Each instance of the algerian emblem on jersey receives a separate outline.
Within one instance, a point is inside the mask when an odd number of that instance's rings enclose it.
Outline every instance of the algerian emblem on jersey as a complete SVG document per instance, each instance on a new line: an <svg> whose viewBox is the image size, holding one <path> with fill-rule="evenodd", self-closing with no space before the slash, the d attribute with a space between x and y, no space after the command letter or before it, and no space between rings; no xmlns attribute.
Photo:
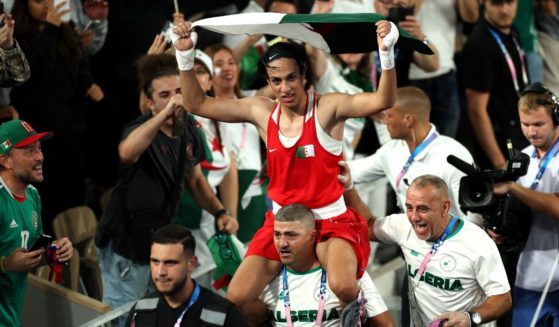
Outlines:
<svg viewBox="0 0 559 327"><path fill-rule="evenodd" d="M315 288L313 292L313 297L316 302L320 302L320 290L321 292L320 284ZM325 288L323 292L324 294L324 298L326 301L329 297L330 293L329 289L328 289L325 284L324 288Z"/></svg>
<svg viewBox="0 0 559 327"><path fill-rule="evenodd" d="M297 148L297 158L303 159L305 158L314 157L315 155L314 149L314 145L312 144L307 145L301 146Z"/></svg>
<svg viewBox="0 0 559 327"><path fill-rule="evenodd" d="M38 218L39 218L38 214L34 209L31 214L32 216L32 223L35 231L39 230L38 229Z"/></svg>
<svg viewBox="0 0 559 327"><path fill-rule="evenodd" d="M441 258L440 263L440 268L446 272L452 272L456 267L456 260L450 255L445 255Z"/></svg>

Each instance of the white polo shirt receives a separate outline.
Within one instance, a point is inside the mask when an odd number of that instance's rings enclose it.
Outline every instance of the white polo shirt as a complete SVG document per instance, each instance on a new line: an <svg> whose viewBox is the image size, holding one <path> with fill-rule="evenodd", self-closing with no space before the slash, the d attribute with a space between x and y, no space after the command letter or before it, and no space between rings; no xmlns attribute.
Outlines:
<svg viewBox="0 0 559 327"><path fill-rule="evenodd" d="M496 245L482 229L467 221L459 220L459 224L455 231L449 235L442 245L427 264L426 268L414 292L417 303L421 321L421 327L427 326L435 317L444 312L461 311L468 311L480 305L490 296L503 294L510 291L507 276ZM375 235L380 241L398 243L404 255L406 263L406 273L412 282L425 256L431 249L433 243L421 240L416 235L406 215L401 213L376 220L374 227Z"/></svg>
<svg viewBox="0 0 559 327"><path fill-rule="evenodd" d="M390 184L397 194L400 207L405 211L405 202L408 186L415 178L427 174L435 175L443 179L449 187L451 205L450 214L461 217L467 216L459 209L458 199L460 180L465 174L447 162L447 156L453 155L470 164L474 162L473 158L469 152L462 144L451 138L443 135L439 135L417 155L400 182L399 187L396 187L396 178L400 173L411 154L407 144L404 140L395 139L386 143L374 154L368 157L348 162L354 183L370 182L380 178L386 176ZM478 215L468 215L467 219L478 225L482 223ZM435 126L431 124L431 128L426 139L430 137L433 133L437 133Z"/></svg>
<svg viewBox="0 0 559 327"><path fill-rule="evenodd" d="M295 326L308 327L314 326L316 320L319 301L321 274L322 270L320 266L305 272L297 272L287 269L287 276L292 320ZM283 277L281 272L264 290L260 298L266 305L271 314L274 326L287 326L284 305ZM360 280L358 280L358 284L364 292L364 296L367 301L365 305L367 312L367 316L371 318L388 310L369 275L366 271ZM341 306L340 301L327 284L326 299L323 314L323 318L321 326L340 326Z"/></svg>
<svg viewBox="0 0 559 327"><path fill-rule="evenodd" d="M557 257L557 253L559 250L559 219L532 210L532 223L530 233L524 249L520 256L517 268L517 275L515 286L534 291L542 291L547 280L553 264ZM559 153L549 163L536 189L539 192L559 194ZM524 187L529 188L534 180L539 170L539 165L544 163L539 158L532 156L534 146L530 146L521 151L531 156L530 163L527 174L519 178L517 182ZM549 291L555 291L559 290L559 268L555 273Z"/></svg>

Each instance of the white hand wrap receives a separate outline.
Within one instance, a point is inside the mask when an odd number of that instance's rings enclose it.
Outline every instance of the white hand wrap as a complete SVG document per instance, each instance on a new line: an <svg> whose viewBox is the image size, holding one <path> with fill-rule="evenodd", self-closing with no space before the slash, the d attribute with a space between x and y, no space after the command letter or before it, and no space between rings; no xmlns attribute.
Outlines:
<svg viewBox="0 0 559 327"><path fill-rule="evenodd" d="M183 51L178 51L175 46L175 50L176 58L179 70L184 71L193 69L194 65L194 51L197 39L198 36L196 32L192 31L190 33L190 37L193 43L193 47L191 49ZM181 38L180 36L175 33L171 30L170 36L173 46L177 40Z"/></svg>
<svg viewBox="0 0 559 327"><path fill-rule="evenodd" d="M394 23L390 22L391 27L390 31L382 40L384 45L388 47L388 50L381 50L379 46L379 54L382 70L388 70L393 69L395 65L394 56L394 47L399 37L399 32L397 27Z"/></svg>

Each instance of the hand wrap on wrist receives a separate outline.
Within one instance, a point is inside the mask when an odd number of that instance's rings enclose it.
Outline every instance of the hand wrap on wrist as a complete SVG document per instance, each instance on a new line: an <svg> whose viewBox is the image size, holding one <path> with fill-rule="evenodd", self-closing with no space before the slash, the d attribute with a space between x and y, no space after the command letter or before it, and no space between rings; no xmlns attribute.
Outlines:
<svg viewBox="0 0 559 327"><path fill-rule="evenodd" d="M193 69L194 65L194 51L197 39L198 36L196 32L192 31L190 33L190 37L193 43L193 47L188 50L182 51L175 49L176 58L179 70L184 71ZM170 36L173 46L177 40L181 38L180 36L175 33L171 30Z"/></svg>
<svg viewBox="0 0 559 327"><path fill-rule="evenodd" d="M399 34L398 27L394 23L390 22L391 26L390 32L383 38L383 44L389 48L386 50L381 50L379 45L379 54L381 66L382 70L388 70L393 69L395 65L394 56L394 46L398 40Z"/></svg>

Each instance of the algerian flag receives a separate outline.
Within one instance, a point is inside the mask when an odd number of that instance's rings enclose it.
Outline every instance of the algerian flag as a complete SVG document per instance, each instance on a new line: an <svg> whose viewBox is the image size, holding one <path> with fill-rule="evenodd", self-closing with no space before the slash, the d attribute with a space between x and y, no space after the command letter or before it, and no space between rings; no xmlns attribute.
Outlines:
<svg viewBox="0 0 559 327"><path fill-rule="evenodd" d="M315 47L334 54L343 53L364 53L378 50L375 22L386 18L381 15L370 13L346 14L293 14L271 13L245 13L204 19L194 22L193 26L201 27L215 32L236 35L244 34L248 35L259 34L268 34L281 36L307 43ZM433 54L429 47L400 28L400 37L396 46L408 49L412 49L425 54Z"/></svg>

